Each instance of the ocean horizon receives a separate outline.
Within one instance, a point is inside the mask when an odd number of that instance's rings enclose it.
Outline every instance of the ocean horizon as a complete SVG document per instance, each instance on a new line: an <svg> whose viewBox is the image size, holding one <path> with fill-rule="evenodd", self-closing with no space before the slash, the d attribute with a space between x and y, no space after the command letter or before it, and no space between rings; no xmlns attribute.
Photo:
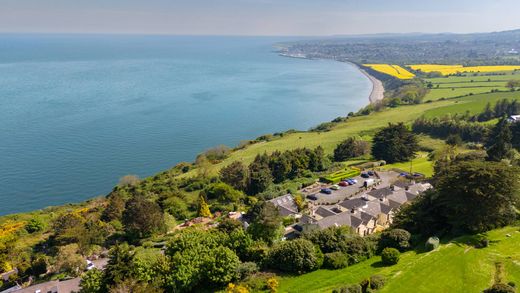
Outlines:
<svg viewBox="0 0 520 293"><path fill-rule="evenodd" d="M280 37L237 37L141 35L0 34L0 165L0 216L83 200L108 193L123 175L131 174L146 177L167 169L182 161L191 161L204 150L217 145L235 146L242 140L253 139L261 135L293 129L303 130L357 110L366 104L373 85L354 65L328 60L310 60L278 56L273 46L277 43L302 38Z"/></svg>

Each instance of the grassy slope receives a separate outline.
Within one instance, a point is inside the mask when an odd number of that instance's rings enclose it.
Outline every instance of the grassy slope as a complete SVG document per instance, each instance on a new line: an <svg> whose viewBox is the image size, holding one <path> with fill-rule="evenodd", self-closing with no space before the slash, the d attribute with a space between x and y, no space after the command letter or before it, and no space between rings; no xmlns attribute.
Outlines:
<svg viewBox="0 0 520 293"><path fill-rule="evenodd" d="M515 99L520 100L520 92L505 92L491 93L479 95L469 96L451 100L449 104L440 106L433 109L429 109L425 111L424 115L429 118L437 116L437 117L442 116L447 114L464 113L469 110L470 114L475 114L483 110L486 104L490 102L492 106L498 101L502 99Z"/></svg>
<svg viewBox="0 0 520 293"><path fill-rule="evenodd" d="M224 161L211 167L215 172L224 166L236 160L241 161L247 164L251 162L257 154L267 152L269 153L275 150L286 150L301 147L309 147L313 148L321 145L327 153L331 153L337 144L349 136L359 136L369 139L377 129L384 127L390 122L403 122L410 123L417 118L424 114L428 117L443 116L447 114L464 113L468 110L471 113L476 113L482 111L488 101L492 103L504 98L513 99L511 98L520 99L520 92L499 92L468 96L460 98L408 106L401 106L397 108L389 109L366 116L354 117L343 123L339 123L335 128L330 131L321 133L315 132L306 132L287 134L280 138L267 142L262 142L251 145L243 149L234 152ZM185 174L184 176L190 176L196 174L192 171Z"/></svg>
<svg viewBox="0 0 520 293"><path fill-rule="evenodd" d="M472 238L468 236L458 238L447 244L443 244L438 250L427 253L407 252L401 255L401 260L397 265L389 267L380 266L380 257L378 256L356 265L339 270L320 270L300 276L287 276L280 279L280 292L329 292L333 289L343 285L357 283L363 279L375 274L384 274L388 279L387 284L380 292L480 292L492 284L495 271L495 262L500 261L505 262L506 272L506 280L518 283L520 279L520 234L517 227L508 227L487 233L491 243L488 248L476 249L466 244ZM505 237L509 233L512 237Z"/></svg>

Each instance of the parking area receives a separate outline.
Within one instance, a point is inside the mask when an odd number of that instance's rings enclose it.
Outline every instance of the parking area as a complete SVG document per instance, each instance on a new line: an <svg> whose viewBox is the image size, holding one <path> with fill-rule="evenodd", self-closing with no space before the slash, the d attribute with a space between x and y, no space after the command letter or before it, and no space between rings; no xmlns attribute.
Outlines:
<svg viewBox="0 0 520 293"><path fill-rule="evenodd" d="M338 190L331 190L331 194L323 193L319 191L324 188L330 188L333 184L322 183L318 182L299 191L305 196L307 200L315 204L323 205L332 204L345 200L366 191L366 188L363 187L363 183L370 178L364 178L360 176L351 178L357 180L356 184L343 187L342 185ZM391 171L383 171L376 174L379 176L370 176L371 179L378 179L379 181L376 188L383 188L388 186L394 182L398 177L399 173Z"/></svg>

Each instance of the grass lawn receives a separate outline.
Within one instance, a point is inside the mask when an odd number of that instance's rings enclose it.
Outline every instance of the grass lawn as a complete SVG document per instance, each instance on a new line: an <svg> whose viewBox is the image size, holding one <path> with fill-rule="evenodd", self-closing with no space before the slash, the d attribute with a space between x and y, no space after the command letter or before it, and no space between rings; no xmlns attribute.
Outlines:
<svg viewBox="0 0 520 293"><path fill-rule="evenodd" d="M443 98L448 99L446 98L451 98L465 96L471 94L477 94L488 93L494 89L506 91L505 85L500 87L476 87L472 88L458 87L450 88L452 87L446 88L438 88L440 89L435 88L431 89L426 95L423 100L426 101L435 101Z"/></svg>
<svg viewBox="0 0 520 293"><path fill-rule="evenodd" d="M381 168L385 170L398 169L405 172L412 172L418 172L423 174L427 177L431 177L433 174L433 162L428 159L428 153L424 152L419 152L416 157L412 160L411 164L407 162L388 164Z"/></svg>
<svg viewBox="0 0 520 293"><path fill-rule="evenodd" d="M473 238L469 236L461 237L442 245L439 249L426 253L420 253L413 251L402 254L400 261L397 265L386 267L381 265L379 255L364 262L339 270L320 270L299 276L285 276L280 278L280 285L279 292L329 292L343 285L354 284L375 274L382 274L388 278L387 283L381 292L480 292L492 284L495 271L495 262L500 261L505 264L507 281L512 281L518 284L520 280L520 234L517 227L508 227L489 232L490 246L482 249L476 249L466 244ZM512 237L505 237L508 233Z"/></svg>

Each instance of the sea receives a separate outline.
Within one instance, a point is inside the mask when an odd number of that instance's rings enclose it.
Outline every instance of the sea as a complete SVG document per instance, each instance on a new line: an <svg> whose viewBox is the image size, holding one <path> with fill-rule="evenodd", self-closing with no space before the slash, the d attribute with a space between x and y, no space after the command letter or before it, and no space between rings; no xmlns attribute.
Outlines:
<svg viewBox="0 0 520 293"><path fill-rule="evenodd" d="M0 34L0 215L29 211L49 206L81 201L110 192L122 176L130 174L146 177L167 169L182 161L193 161L197 154L216 145L236 146L240 141L290 129L306 130L313 126L357 110L367 104L372 85L368 79L350 64L328 60L313 60L283 57L276 53L276 44L302 39L295 37L249 37L108 35L16 34Z"/></svg>

